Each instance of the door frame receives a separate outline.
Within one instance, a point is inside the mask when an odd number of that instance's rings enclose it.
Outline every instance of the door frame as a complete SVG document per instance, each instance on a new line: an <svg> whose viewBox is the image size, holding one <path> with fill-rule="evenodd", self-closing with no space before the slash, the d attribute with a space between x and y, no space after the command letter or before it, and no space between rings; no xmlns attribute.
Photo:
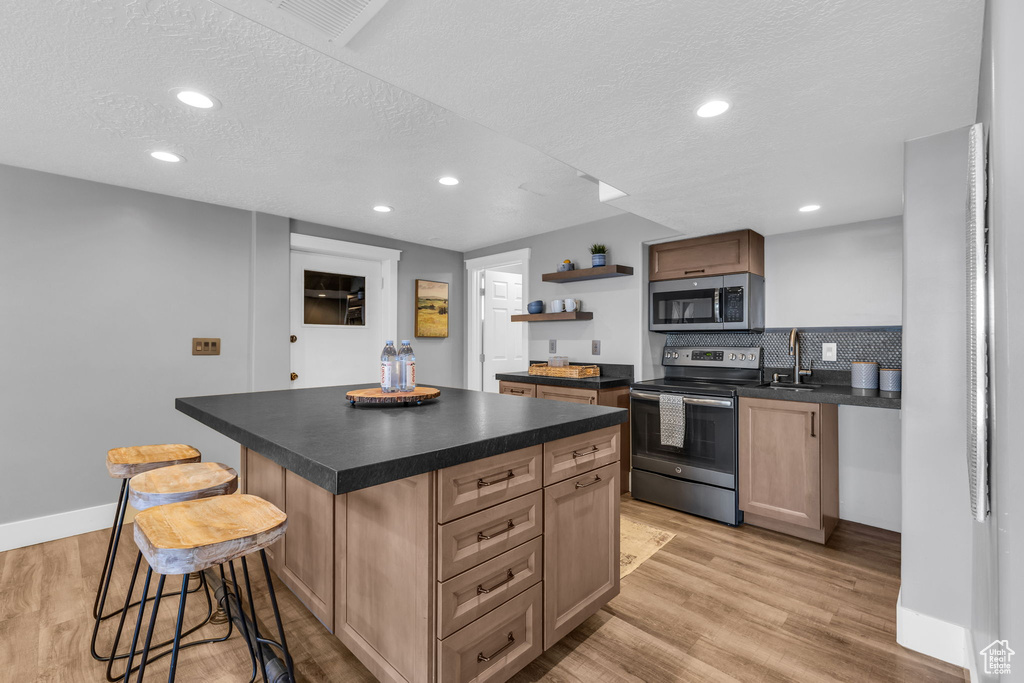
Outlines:
<svg viewBox="0 0 1024 683"><path fill-rule="evenodd" d="M480 285L481 274L485 270L514 265L520 265L522 270L522 292L524 307L528 299L530 248L506 252L464 260L467 272L466 279L467 320L466 387L473 390L481 390L483 385L482 360L481 362L483 327ZM528 324L522 323L523 348L527 363L529 358L529 347Z"/></svg>
<svg viewBox="0 0 1024 683"><path fill-rule="evenodd" d="M398 264L402 251L398 250L301 234L293 233L290 236L290 251L336 256L359 260L380 262L382 270L382 290L381 303L382 329L385 339L393 339L397 341L398 317Z"/></svg>

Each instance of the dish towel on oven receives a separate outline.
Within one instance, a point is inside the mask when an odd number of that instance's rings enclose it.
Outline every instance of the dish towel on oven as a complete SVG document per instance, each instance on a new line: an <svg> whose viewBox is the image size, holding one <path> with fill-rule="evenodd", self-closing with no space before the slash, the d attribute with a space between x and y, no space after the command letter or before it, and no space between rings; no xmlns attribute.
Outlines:
<svg viewBox="0 0 1024 683"><path fill-rule="evenodd" d="M684 445L685 431L685 407L682 395L667 393L659 394L661 444L681 449Z"/></svg>

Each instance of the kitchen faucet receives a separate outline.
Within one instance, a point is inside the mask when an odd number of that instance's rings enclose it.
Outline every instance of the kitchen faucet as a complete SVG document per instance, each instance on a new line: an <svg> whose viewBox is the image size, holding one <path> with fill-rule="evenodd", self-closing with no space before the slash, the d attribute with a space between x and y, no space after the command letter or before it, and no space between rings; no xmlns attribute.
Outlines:
<svg viewBox="0 0 1024 683"><path fill-rule="evenodd" d="M789 355L794 357L793 384L800 384L800 376L811 376L812 370L804 370L800 368L800 344L798 328L793 328L790 333L789 348Z"/></svg>

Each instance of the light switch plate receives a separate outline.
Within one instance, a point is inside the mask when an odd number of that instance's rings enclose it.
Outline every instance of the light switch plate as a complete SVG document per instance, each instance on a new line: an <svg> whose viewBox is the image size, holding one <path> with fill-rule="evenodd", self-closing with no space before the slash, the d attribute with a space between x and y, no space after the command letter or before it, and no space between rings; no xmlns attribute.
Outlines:
<svg viewBox="0 0 1024 683"><path fill-rule="evenodd" d="M557 340L551 339L549 341L548 352L552 354L557 353Z"/></svg>
<svg viewBox="0 0 1024 683"><path fill-rule="evenodd" d="M221 343L221 338L192 338L192 355L220 355Z"/></svg>
<svg viewBox="0 0 1024 683"><path fill-rule="evenodd" d="M822 343L822 361L837 361L837 343Z"/></svg>
<svg viewBox="0 0 1024 683"><path fill-rule="evenodd" d="M592 355L600 355L601 351L601 344L600 340L592 340Z"/></svg>

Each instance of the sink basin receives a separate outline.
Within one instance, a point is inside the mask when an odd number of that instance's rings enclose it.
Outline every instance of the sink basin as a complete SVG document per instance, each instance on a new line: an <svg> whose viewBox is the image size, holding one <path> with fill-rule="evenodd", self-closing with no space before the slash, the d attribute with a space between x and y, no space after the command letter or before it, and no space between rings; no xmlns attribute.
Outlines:
<svg viewBox="0 0 1024 683"><path fill-rule="evenodd" d="M800 391L813 391L813 390L821 387L821 385L805 383L796 384L787 382L772 382L769 386L769 388L777 390Z"/></svg>

